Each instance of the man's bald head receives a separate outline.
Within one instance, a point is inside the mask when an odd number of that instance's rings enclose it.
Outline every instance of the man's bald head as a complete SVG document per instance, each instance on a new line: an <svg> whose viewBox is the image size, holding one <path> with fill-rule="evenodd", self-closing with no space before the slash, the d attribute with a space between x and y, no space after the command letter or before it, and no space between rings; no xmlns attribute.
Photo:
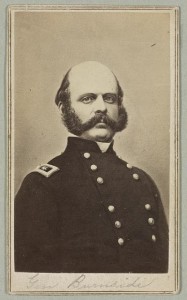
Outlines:
<svg viewBox="0 0 187 300"><path fill-rule="evenodd" d="M63 105L63 102L69 100L70 96L70 92L71 86L75 85L78 86L87 85L88 88L92 88L93 82L97 81L103 88L103 82L106 82L112 85L116 84L117 88L118 98L118 103L121 104L123 99L123 92L121 87L116 77L112 71L106 66L96 61L86 61L74 66L70 69L68 71L64 77L62 81L61 85L58 91L55 99L55 103L58 105L60 101Z"/></svg>
<svg viewBox="0 0 187 300"><path fill-rule="evenodd" d="M117 93L117 84L116 79L114 75L109 68L98 62L94 61L87 61L89 62L84 62L73 67L69 73L70 89L76 85L76 87L78 86L81 90L83 85L85 90L85 84L86 86L87 91L92 92L93 88L97 90L93 91L99 93L106 85L106 89L108 89L108 86L113 87L115 93L116 91Z"/></svg>

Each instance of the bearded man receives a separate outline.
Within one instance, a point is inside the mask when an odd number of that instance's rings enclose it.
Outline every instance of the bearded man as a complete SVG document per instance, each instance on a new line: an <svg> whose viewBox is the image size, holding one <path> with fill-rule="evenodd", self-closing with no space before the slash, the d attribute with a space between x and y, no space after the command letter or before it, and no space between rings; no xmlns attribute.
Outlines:
<svg viewBox="0 0 187 300"><path fill-rule="evenodd" d="M25 178L15 200L15 271L30 272L54 272L129 273L163 273L168 271L168 230L162 203L156 186L151 178L143 171L120 159L113 149L114 135L125 128L127 124L127 113L123 105L123 92L115 75L105 66L98 62L88 61L75 66L67 72L57 93L55 101L59 109L64 123L71 135L68 139L67 147L64 152L47 163L38 167Z"/></svg>

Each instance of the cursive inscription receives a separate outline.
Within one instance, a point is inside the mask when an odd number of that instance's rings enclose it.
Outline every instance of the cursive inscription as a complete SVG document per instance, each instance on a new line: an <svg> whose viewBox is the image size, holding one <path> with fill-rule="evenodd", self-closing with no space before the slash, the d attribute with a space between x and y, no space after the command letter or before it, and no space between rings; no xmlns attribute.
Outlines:
<svg viewBox="0 0 187 300"><path fill-rule="evenodd" d="M81 274L68 284L67 289L72 290L84 290L84 289L88 290L96 288L103 289L114 289L133 288L140 289L145 288L151 285L155 279L150 280L150 279L142 277L143 276L138 276L134 278L124 277L123 281L122 282L118 282L117 280L108 279L108 282L104 283L100 282L100 283L93 283L88 282L88 279L85 274ZM42 290L50 290L60 285L60 283L58 282L54 284L49 284L40 279L40 273L36 273L28 277L27 289Z"/></svg>
<svg viewBox="0 0 187 300"><path fill-rule="evenodd" d="M96 284L98 283L93 283L91 284L86 282L86 275L84 274L82 274L70 283L67 288L70 289L74 289L78 290L81 289L100 288L135 288L139 289L147 287L151 285L155 279L149 280L139 276L133 279L131 279L127 277L125 278L123 283L119 283L118 281L111 281L107 283L102 283Z"/></svg>
<svg viewBox="0 0 187 300"><path fill-rule="evenodd" d="M33 275L28 278L27 288L29 289L33 289L48 290L52 289L58 286L58 283L53 284L55 285L50 285L43 283L39 282L41 281L39 277L39 273L37 273Z"/></svg>

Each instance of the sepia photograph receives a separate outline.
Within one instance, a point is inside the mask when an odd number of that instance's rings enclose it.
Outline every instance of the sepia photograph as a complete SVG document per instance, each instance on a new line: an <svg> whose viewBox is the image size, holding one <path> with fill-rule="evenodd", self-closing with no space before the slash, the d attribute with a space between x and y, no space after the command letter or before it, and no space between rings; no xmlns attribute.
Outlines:
<svg viewBox="0 0 187 300"><path fill-rule="evenodd" d="M178 189L179 181L178 165L179 113L178 27L179 11L178 7L135 7L40 5L11 5L8 10L8 98L9 168L9 292L13 294L43 294L156 293L173 294L178 292L179 286L179 193Z"/></svg>

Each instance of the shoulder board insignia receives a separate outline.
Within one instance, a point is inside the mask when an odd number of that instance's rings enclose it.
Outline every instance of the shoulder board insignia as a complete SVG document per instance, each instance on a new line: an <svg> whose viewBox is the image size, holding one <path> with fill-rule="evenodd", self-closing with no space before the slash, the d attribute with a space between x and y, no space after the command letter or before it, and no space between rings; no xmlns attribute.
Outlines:
<svg viewBox="0 0 187 300"><path fill-rule="evenodd" d="M33 171L33 172L37 172L48 178L49 177L54 173L60 170L59 168L53 165L48 164L44 164L39 166L34 170Z"/></svg>

